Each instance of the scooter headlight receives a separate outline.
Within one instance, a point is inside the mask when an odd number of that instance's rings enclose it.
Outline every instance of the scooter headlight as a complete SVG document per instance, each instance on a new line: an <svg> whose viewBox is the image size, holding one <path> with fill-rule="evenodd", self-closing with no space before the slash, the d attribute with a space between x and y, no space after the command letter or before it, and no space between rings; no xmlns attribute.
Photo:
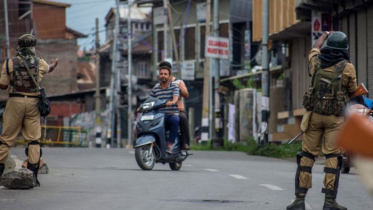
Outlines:
<svg viewBox="0 0 373 210"><path fill-rule="evenodd" d="M149 110L154 106L155 102L150 102L148 103L144 103L142 107L144 110Z"/></svg>

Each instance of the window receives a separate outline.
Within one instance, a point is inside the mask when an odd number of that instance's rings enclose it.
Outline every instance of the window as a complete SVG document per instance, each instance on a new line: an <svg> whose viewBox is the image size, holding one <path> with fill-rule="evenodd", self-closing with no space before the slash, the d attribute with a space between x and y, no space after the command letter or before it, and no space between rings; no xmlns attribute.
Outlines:
<svg viewBox="0 0 373 210"><path fill-rule="evenodd" d="M163 52L162 52L164 48L164 44L163 41L164 43L163 31L158 31L158 35L157 33L158 39L158 62L161 62L163 59Z"/></svg>
<svg viewBox="0 0 373 210"><path fill-rule="evenodd" d="M187 29L185 36L185 60L191 60L195 59L195 28L187 28L186 31Z"/></svg>
<svg viewBox="0 0 373 210"><path fill-rule="evenodd" d="M201 53L200 58L203 59L205 58L205 46L206 36L205 38L206 34L206 28L205 26L201 26L200 31L200 55Z"/></svg>
<svg viewBox="0 0 373 210"><path fill-rule="evenodd" d="M174 31L176 43L177 46L179 44L180 36L180 31L179 29L175 29ZM176 60L176 56L175 55L174 50L172 50L173 55L173 60ZM177 47L177 50L179 54L178 58L180 59L180 47ZM174 48L174 45L172 45L172 49Z"/></svg>
<svg viewBox="0 0 373 210"><path fill-rule="evenodd" d="M223 23L219 25L219 35L220 37L229 38L229 24L227 23Z"/></svg>
<svg viewBox="0 0 373 210"><path fill-rule="evenodd" d="M140 78L148 77L147 76L146 62L140 62L138 63L137 64L137 76Z"/></svg>
<svg viewBox="0 0 373 210"><path fill-rule="evenodd" d="M19 9L18 12L18 16L21 20L22 19L27 16L29 16L30 13L31 15L31 0L19 0L18 5Z"/></svg>

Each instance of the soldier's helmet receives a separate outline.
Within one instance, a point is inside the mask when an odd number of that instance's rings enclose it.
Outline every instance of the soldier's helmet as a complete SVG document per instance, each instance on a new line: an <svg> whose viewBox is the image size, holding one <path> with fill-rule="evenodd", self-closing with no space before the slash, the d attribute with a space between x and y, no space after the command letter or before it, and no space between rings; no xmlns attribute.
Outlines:
<svg viewBox="0 0 373 210"><path fill-rule="evenodd" d="M36 37L30 34L25 34L20 37L19 36L18 43L19 47L33 47L35 46L37 41Z"/></svg>
<svg viewBox="0 0 373 210"><path fill-rule="evenodd" d="M349 47L348 43L348 39L345 33L338 31L331 33L328 38L326 44L327 47L332 49L341 50L347 50Z"/></svg>

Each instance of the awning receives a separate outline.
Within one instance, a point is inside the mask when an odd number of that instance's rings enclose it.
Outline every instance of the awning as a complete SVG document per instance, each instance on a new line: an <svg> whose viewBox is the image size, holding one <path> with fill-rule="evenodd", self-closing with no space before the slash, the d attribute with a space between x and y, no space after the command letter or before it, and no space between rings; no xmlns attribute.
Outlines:
<svg viewBox="0 0 373 210"><path fill-rule="evenodd" d="M226 78L220 80L220 82L224 82L233 80L237 79L241 79L249 77L256 75L262 74L262 70L260 70L258 71L253 73L249 73L241 75L234 76ZM270 70L270 72L274 72L279 71L284 69L283 66L280 65L280 66L271 67Z"/></svg>
<svg viewBox="0 0 373 210"><path fill-rule="evenodd" d="M278 33L274 34L269 37L270 39L275 41L278 40L290 40L296 38L302 37L306 37L311 35L311 24L310 22L300 21L295 24L285 29Z"/></svg>

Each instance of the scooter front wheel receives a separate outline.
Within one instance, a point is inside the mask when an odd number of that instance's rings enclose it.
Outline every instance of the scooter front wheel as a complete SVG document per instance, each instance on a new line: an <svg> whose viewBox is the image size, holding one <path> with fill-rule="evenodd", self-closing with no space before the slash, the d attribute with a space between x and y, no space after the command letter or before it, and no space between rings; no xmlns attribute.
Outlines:
<svg viewBox="0 0 373 210"><path fill-rule="evenodd" d="M182 166L182 162L178 162L174 163L169 163L170 169L174 171L179 171L180 170Z"/></svg>
<svg viewBox="0 0 373 210"><path fill-rule="evenodd" d="M139 167L143 170L152 170L154 167L156 160L155 154L153 149L152 149L150 145L146 145L136 148L135 149L135 155L136 161Z"/></svg>

